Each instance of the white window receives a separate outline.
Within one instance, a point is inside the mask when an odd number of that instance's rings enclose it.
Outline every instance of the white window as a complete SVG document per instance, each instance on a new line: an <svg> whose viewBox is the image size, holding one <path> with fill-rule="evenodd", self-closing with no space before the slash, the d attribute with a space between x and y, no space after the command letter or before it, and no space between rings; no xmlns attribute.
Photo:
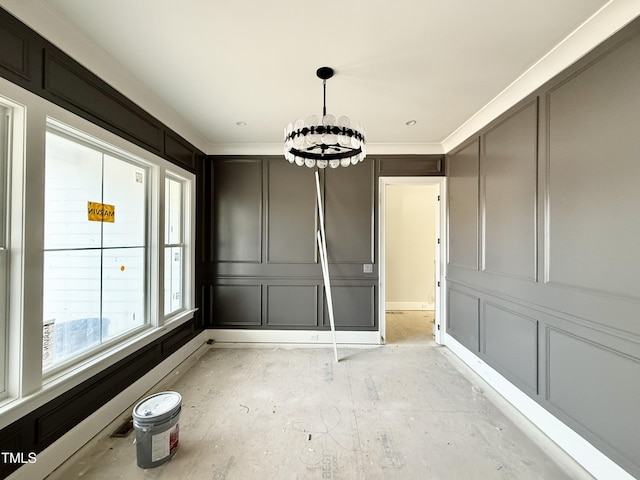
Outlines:
<svg viewBox="0 0 640 480"><path fill-rule="evenodd" d="M149 178L149 164L73 131L50 124L46 136L44 230L43 301L43 369L47 370L78 359L142 329L149 324L149 251L148 246Z"/></svg>
<svg viewBox="0 0 640 480"><path fill-rule="evenodd" d="M166 176L165 181L165 203L164 208L165 212L164 253L164 317L183 309L184 272L185 238L185 181L176 177Z"/></svg>
<svg viewBox="0 0 640 480"><path fill-rule="evenodd" d="M105 130L16 87L4 88L0 81L0 417L17 406L39 405L48 385L68 389L130 355L191 318L194 312L193 277L195 258L192 242L194 234L195 175Z"/></svg>
<svg viewBox="0 0 640 480"><path fill-rule="evenodd" d="M6 382L7 374L6 370L8 346L7 330L9 311L9 293L8 289L9 261L8 253L9 247L9 177L8 173L10 152L9 132L10 124L10 109L0 104L0 399L6 395Z"/></svg>

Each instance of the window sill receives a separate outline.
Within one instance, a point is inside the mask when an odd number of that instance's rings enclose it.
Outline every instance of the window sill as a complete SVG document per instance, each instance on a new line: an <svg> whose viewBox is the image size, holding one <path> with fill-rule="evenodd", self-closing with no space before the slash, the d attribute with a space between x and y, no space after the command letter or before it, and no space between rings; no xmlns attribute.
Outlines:
<svg viewBox="0 0 640 480"><path fill-rule="evenodd" d="M11 396L0 399L0 429L4 428L17 420L69 390L89 379L112 365L134 353L145 346L193 318L193 315L197 308L180 312L176 315L165 320L165 324L157 328L147 328L111 349L99 352L85 361L62 370L43 379L42 388L32 393L21 397Z"/></svg>
<svg viewBox="0 0 640 480"><path fill-rule="evenodd" d="M192 308L194 309L182 310L175 313L165 318L163 326L159 327L156 331L169 331L181 324L185 321L193 318L194 314L199 308Z"/></svg>

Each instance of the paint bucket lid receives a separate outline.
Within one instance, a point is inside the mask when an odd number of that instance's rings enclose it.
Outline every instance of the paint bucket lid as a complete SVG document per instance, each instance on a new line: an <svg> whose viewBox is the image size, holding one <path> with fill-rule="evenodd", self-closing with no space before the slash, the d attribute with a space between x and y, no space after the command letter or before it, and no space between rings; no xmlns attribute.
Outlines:
<svg viewBox="0 0 640 480"><path fill-rule="evenodd" d="M169 391L155 394L139 402L133 409L133 418L140 423L145 423L151 421L160 421L172 417L175 413L179 412L182 398L180 394L176 392Z"/></svg>

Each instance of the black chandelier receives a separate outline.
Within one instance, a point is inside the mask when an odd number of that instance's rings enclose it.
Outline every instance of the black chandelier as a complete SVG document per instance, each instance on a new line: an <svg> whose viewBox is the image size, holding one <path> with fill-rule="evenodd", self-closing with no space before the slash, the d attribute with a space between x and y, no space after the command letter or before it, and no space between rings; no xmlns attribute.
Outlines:
<svg viewBox="0 0 640 480"><path fill-rule="evenodd" d="M322 168L354 165L362 161L366 155L365 137L361 126L351 127L351 123L348 117L342 116L337 119L332 115L326 113L326 80L333 77L334 71L329 67L321 67L316 72L317 76L323 80L323 109L321 122L315 114L310 116L305 120L299 119L287 125L284 132L284 155L287 160L300 166L305 165L310 168L317 167Z"/></svg>

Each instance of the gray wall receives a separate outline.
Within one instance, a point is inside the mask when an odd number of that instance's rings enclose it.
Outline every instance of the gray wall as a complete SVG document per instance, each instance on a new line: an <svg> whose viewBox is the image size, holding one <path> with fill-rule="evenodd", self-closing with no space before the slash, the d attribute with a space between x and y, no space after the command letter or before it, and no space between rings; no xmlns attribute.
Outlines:
<svg viewBox="0 0 640 480"><path fill-rule="evenodd" d="M207 327L226 328L316 330L328 328L329 324L325 301L322 273L316 246L316 233L318 226L314 170L289 164L283 157L209 157L212 181L211 262L206 262L205 296L209 298ZM444 155L398 156L367 157L363 163L345 168L320 170L321 188L324 200L327 243L336 326L338 330L373 331L378 330L377 201L377 180L379 176L444 176ZM373 273L364 273L364 264L373 264Z"/></svg>
<svg viewBox="0 0 640 480"><path fill-rule="evenodd" d="M640 24L636 22L543 87L447 156L449 186L448 333L636 477L640 477Z"/></svg>
<svg viewBox="0 0 640 480"><path fill-rule="evenodd" d="M213 213L212 326L230 328L318 329L328 327L321 271L315 237L318 226L314 170L289 164L283 158L269 157L246 158L220 157L214 159ZM375 264L375 230L374 219L376 162L371 158L355 166L321 171L321 184L325 205L325 220L336 325L337 329L360 330L377 329L376 294L378 278L376 268L373 273L363 273L363 263Z"/></svg>

